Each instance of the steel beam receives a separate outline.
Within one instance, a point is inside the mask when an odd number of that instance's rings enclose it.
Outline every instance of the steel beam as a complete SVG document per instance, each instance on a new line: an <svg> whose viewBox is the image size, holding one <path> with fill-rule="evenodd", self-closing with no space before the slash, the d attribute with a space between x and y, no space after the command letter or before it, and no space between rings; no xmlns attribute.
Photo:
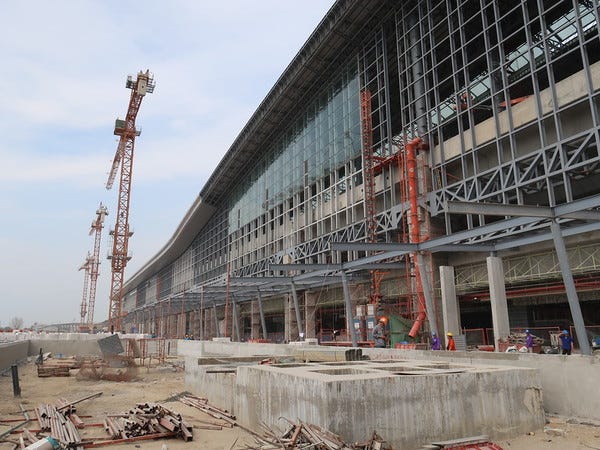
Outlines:
<svg viewBox="0 0 600 450"><path fill-rule="evenodd" d="M489 203L456 201L448 201L444 203L443 208L446 213L476 214L502 216L531 217L552 219L559 218L581 220L589 220L600 221L600 211L591 210L586 209L600 206L600 196L593 196L588 198L553 207L526 205L520 205Z"/></svg>
<svg viewBox="0 0 600 450"><path fill-rule="evenodd" d="M429 241L425 241L421 243L364 243L360 242L350 243L331 243L331 251L362 251L366 252L387 251L398 251L415 252L427 250L433 252L483 252L488 253L495 250L494 245L466 244L445 244L441 245L437 244L435 239ZM380 269L386 269L385 263L384 263ZM370 270L378 270L376 269L367 269Z"/></svg>
<svg viewBox="0 0 600 450"><path fill-rule="evenodd" d="M495 244L495 249L498 251L510 249L521 246L529 245L541 242L553 240L553 236L552 232L515 239L505 242ZM572 236L588 232L596 231L600 230L600 222L594 222L581 225L561 229L562 237Z"/></svg>
<svg viewBox="0 0 600 450"><path fill-rule="evenodd" d="M341 265L337 264L311 264L292 263L288 264L271 264L268 269L272 271L282 271L286 272L293 271L304 271L308 270L315 271L324 271L333 272L341 270Z"/></svg>
<svg viewBox="0 0 600 450"><path fill-rule="evenodd" d="M355 242L350 243L346 242L337 242L331 243L330 247L332 251L362 251L366 252L373 251L400 251L413 252L418 250L418 244L404 243L377 243Z"/></svg>

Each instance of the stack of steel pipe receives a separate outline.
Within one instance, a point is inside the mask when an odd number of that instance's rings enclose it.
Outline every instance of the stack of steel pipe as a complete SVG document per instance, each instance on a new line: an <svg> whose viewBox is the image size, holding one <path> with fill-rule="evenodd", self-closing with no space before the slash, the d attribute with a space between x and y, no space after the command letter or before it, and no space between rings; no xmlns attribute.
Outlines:
<svg viewBox="0 0 600 450"><path fill-rule="evenodd" d="M108 434L114 439L129 439L144 436L154 435L159 438L162 434L171 436L175 433L178 436L187 441L193 440L192 431L192 426L184 421L180 414L174 412L162 405L146 403L140 403L126 413L107 416L104 421L105 428Z"/></svg>
<svg viewBox="0 0 600 450"><path fill-rule="evenodd" d="M53 438L60 442L63 446L76 449L83 448L81 445L81 438L74 424L61 413L57 410L55 406L47 405L47 409L46 410L50 424L50 433Z"/></svg>

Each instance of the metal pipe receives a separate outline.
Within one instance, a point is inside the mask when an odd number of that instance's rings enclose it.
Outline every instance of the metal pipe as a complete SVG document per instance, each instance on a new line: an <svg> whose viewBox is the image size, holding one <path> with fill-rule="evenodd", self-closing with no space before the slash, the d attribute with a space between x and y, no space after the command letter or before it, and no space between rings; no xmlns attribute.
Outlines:
<svg viewBox="0 0 600 450"><path fill-rule="evenodd" d="M418 147L422 144L422 139L417 137L406 144L405 148L407 164L409 195L409 235L411 243L420 243L420 227L418 217L418 198L417 157L416 152ZM425 299L423 293L422 278L423 276L418 263L414 261L415 280L417 284L417 295L419 310L418 315L408 335L414 338L421 327L423 322L427 317Z"/></svg>
<svg viewBox="0 0 600 450"><path fill-rule="evenodd" d="M410 21L409 25L411 29L409 34L410 38L410 50L411 66L413 81L415 114L417 123L417 131L418 135L423 137L427 136L427 119L426 115L427 109L425 94L423 60L420 43L420 34L417 12L410 16Z"/></svg>

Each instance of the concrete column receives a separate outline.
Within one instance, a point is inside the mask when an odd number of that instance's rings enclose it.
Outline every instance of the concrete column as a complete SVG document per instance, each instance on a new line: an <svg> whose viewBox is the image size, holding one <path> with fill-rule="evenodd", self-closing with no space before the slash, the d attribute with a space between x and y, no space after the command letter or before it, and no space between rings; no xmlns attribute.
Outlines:
<svg viewBox="0 0 600 450"><path fill-rule="evenodd" d="M235 337L235 341L241 342L242 338L241 334L240 315L238 309L238 305L236 300L233 298L231 299L232 313L233 330L232 335L232 341L234 341L234 335Z"/></svg>
<svg viewBox="0 0 600 450"><path fill-rule="evenodd" d="M292 328L296 329L295 328L293 321L292 303L290 294L286 294L284 297L284 306L285 304L284 313L284 328L285 326L284 335L284 341L288 342L292 340L291 336L294 336Z"/></svg>
<svg viewBox="0 0 600 450"><path fill-rule="evenodd" d="M251 333L251 340L260 339L260 319L259 300L252 300L250 306Z"/></svg>
<svg viewBox="0 0 600 450"><path fill-rule="evenodd" d="M353 314L354 310L352 304L350 296L350 291L348 285L347 277L345 272L341 271L345 304L346 320L346 327L349 333L353 347L358 347L357 333L354 327L353 322Z"/></svg>
<svg viewBox="0 0 600 450"><path fill-rule="evenodd" d="M304 295L305 311L305 316L306 338L316 338L316 303L318 294L313 292L305 291Z"/></svg>
<svg viewBox="0 0 600 450"><path fill-rule="evenodd" d="M221 337L219 320L218 319L216 304L213 304L213 317L214 323L215 337Z"/></svg>
<svg viewBox="0 0 600 450"><path fill-rule="evenodd" d="M504 270L501 258L491 256L486 259L487 265L489 285L494 338L494 344L497 352L498 350L498 340L507 338L510 333L509 319L505 287Z"/></svg>
<svg viewBox="0 0 600 450"><path fill-rule="evenodd" d="M265 340L269 339L268 338L268 330L267 330L265 314L264 313L263 302L260 291L256 293L258 294L257 301L258 307L261 326L262 332L262 338Z"/></svg>
<svg viewBox="0 0 600 450"><path fill-rule="evenodd" d="M437 318L435 317L435 313L433 296L433 292L431 288L430 278L428 270L428 266L422 253L418 251L417 256L417 261L419 266L422 285L424 295L426 304L426 312L429 322L430 332L438 334L437 325Z"/></svg>
<svg viewBox="0 0 600 450"><path fill-rule="evenodd" d="M451 332L454 334L459 334L461 329L460 322L460 314L459 303L456 294L455 282L454 267L450 266L439 266L440 275L443 322L443 332L444 336L447 332Z"/></svg>
<svg viewBox="0 0 600 450"><path fill-rule="evenodd" d="M296 286L292 280L291 287L292 297L294 305L294 309L296 317L296 328L297 332L293 335L293 340L298 340L300 332L304 333L305 329L303 325L301 314L301 309L298 296Z"/></svg>

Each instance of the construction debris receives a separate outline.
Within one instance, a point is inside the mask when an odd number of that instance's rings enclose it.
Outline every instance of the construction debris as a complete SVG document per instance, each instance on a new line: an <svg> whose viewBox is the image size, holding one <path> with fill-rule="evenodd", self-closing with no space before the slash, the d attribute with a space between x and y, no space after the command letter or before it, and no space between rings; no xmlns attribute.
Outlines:
<svg viewBox="0 0 600 450"><path fill-rule="evenodd" d="M163 405L159 404L145 403L138 403L135 408L130 409L127 413L120 415L111 415L106 417L104 422L106 431L114 439L129 439L144 436L152 435L156 437L167 437L176 436L181 438L185 441L190 441L193 439L192 432L192 426L184 421L181 415L170 410Z"/></svg>
<svg viewBox="0 0 600 450"><path fill-rule="evenodd" d="M293 423L288 420L291 426L284 434L279 437L270 429L264 425L265 431L262 437L255 436L257 446L244 447L249 450L254 449L266 450L283 449L295 450L300 449L331 450L391 450L391 447L374 431L371 438L364 442L359 442L351 444L345 443L341 437L318 426L299 421L298 423Z"/></svg>
<svg viewBox="0 0 600 450"><path fill-rule="evenodd" d="M78 430L86 428L86 424L76 412L75 404L100 396L103 392L98 392L73 401L58 399L55 404L41 404L33 409L39 428L35 433L31 430L24 428L19 439L19 447L24 449L37 443L44 448L49 448L46 443L38 441L51 439L56 441L62 449L71 449L78 450L141 440L178 437L186 441L193 441L192 426L183 419L181 415L161 404L156 403L139 403L127 412L107 415L101 419L107 436L83 439ZM18 433L17 429L31 421L25 410L21 408L26 420L22 423L4 433L3 436L13 433Z"/></svg>
<svg viewBox="0 0 600 450"><path fill-rule="evenodd" d="M134 358L129 356L113 355L104 359L96 358L92 360L83 361L77 374L77 379L82 380L95 380L118 381L130 381L136 378L138 374L138 367L135 362Z"/></svg>
<svg viewBox="0 0 600 450"><path fill-rule="evenodd" d="M63 366L57 366L46 364L48 365L38 365L37 370L38 377L70 376L69 367Z"/></svg>
<svg viewBox="0 0 600 450"><path fill-rule="evenodd" d="M49 354L45 354L49 356L44 355L36 360L38 377L66 376L70 376L70 370L79 368L81 365L81 360L73 358L50 358Z"/></svg>
<svg viewBox="0 0 600 450"><path fill-rule="evenodd" d="M265 426L262 435L237 423L234 415L226 411L208 403L208 399L189 395L178 396L178 400L187 405L198 409L215 418L219 422L204 422L215 427L231 427L235 426L241 428L249 433L255 438L257 446L243 447L249 450L260 450L281 449L292 450L299 449L332 450L386 450L391 449L380 436L373 432L372 437L365 442L350 444L345 443L340 436L325 430L316 425L300 422L296 424L286 419L292 427L280 437L272 430Z"/></svg>
<svg viewBox="0 0 600 450"><path fill-rule="evenodd" d="M208 399L198 397L191 395L186 395L179 398L179 401L189 406L194 407L219 420L220 422L211 423L212 425L231 428L235 425L237 425L235 416L226 411L208 403Z"/></svg>
<svg viewBox="0 0 600 450"><path fill-rule="evenodd" d="M483 435L479 436L468 437L439 442L432 442L432 443L422 447L423 450L427 449L435 450L433 449L442 450L502 450L502 448L497 444L490 441L488 435Z"/></svg>

